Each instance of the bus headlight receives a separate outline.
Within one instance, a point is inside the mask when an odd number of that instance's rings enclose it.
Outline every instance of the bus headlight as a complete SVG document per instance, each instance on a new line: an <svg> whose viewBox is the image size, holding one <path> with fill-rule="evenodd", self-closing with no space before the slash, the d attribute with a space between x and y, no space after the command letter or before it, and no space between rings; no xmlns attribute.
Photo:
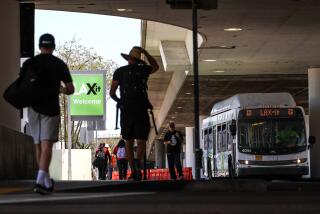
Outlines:
<svg viewBox="0 0 320 214"><path fill-rule="evenodd" d="M239 163L242 164L248 165L249 163L249 161L247 160L239 160Z"/></svg>
<svg viewBox="0 0 320 214"><path fill-rule="evenodd" d="M301 159L299 158L293 162L297 163L295 164L305 163L307 160L307 158L303 158Z"/></svg>

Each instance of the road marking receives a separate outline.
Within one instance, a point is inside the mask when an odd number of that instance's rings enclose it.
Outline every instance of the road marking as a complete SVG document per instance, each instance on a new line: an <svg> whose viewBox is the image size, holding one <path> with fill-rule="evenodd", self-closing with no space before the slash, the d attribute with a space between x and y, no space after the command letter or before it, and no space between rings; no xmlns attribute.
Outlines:
<svg viewBox="0 0 320 214"><path fill-rule="evenodd" d="M17 199L17 198L0 199L0 204L15 204L26 203L45 202L49 202L53 201L55 202L59 201L74 200L84 199L105 198L118 197L129 196L148 195L155 194L155 192L130 192L126 193L107 193L91 194L71 195L65 195L64 193L60 193L59 195L55 194L43 196L39 195L33 194L33 198L30 198L30 194L24 196L28 198L21 198Z"/></svg>
<svg viewBox="0 0 320 214"><path fill-rule="evenodd" d="M17 192L21 192L27 190L28 188L10 187L12 188L0 188L0 194L5 194Z"/></svg>

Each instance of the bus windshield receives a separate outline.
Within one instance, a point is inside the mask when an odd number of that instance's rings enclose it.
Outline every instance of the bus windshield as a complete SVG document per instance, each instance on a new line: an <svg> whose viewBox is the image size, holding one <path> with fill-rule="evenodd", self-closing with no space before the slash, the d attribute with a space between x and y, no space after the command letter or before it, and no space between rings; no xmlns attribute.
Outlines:
<svg viewBox="0 0 320 214"><path fill-rule="evenodd" d="M295 153L300 152L305 150L307 145L306 141L305 126L304 119L300 117L301 118L265 118L239 119L239 151L245 153L267 155L284 154Z"/></svg>

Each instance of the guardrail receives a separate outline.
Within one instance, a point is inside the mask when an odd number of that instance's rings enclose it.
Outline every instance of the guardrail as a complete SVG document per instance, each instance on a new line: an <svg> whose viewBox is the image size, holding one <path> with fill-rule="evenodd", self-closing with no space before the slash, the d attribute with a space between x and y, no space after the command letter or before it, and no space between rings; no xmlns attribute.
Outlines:
<svg viewBox="0 0 320 214"><path fill-rule="evenodd" d="M147 169L147 180L171 180L170 175L169 169L167 168L163 168L165 169ZM184 168L183 169L183 174L184 180L192 180L192 168L190 167L186 167ZM113 171L112 176L112 180L119 180L119 176L118 171ZM128 175L130 175L131 171L129 169L128 171ZM142 172L143 174L143 169Z"/></svg>

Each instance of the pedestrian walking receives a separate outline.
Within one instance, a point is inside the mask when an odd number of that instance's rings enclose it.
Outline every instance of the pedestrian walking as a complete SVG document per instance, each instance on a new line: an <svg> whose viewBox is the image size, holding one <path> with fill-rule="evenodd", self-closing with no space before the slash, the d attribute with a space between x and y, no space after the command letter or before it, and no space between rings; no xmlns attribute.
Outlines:
<svg viewBox="0 0 320 214"><path fill-rule="evenodd" d="M121 134L126 143L126 153L131 170L131 174L127 180L134 180L138 181L142 179L141 170L141 161L145 155L146 147L146 141L148 137L150 129L150 124L148 110L152 107L148 99L147 88L147 83L149 75L157 71L159 67L156 61L147 51L140 47L133 47L129 54L120 54L128 61L128 65L120 67L114 72L110 92L110 96L117 102L117 106L121 109L120 126L121 124ZM135 139L137 143L137 158L134 159L133 147ZM150 65L148 64L140 58L143 53ZM120 87L120 98L117 97L116 92L119 85Z"/></svg>
<svg viewBox="0 0 320 214"><path fill-rule="evenodd" d="M125 142L122 138L115 147L113 151L113 154L116 155L117 163L119 174L119 180L124 180L128 177L127 176L128 160L127 159L125 149Z"/></svg>
<svg viewBox="0 0 320 214"><path fill-rule="evenodd" d="M112 159L111 158L110 154L108 149L106 148L104 143L100 143L98 148L96 149L95 156L95 164L98 169L98 179L101 180L106 180L106 175L108 168L108 160Z"/></svg>
<svg viewBox="0 0 320 214"><path fill-rule="evenodd" d="M37 87L38 89L34 101L28 109L28 117L30 132L34 140L36 151L36 157L39 168L36 179L36 184L34 188L34 192L42 194L47 194L52 192L54 188L54 181L50 177L49 172L49 168L52 156L52 152L53 144L58 141L60 117L59 92L69 95L74 92L74 88L69 70L66 64L60 59L54 56L53 52L55 49L55 40L52 34L43 34L39 40L39 44L40 54L29 59L22 65L22 72L27 72L31 70L36 73L38 77L37 82ZM63 81L64 86L60 85Z"/></svg>
<svg viewBox="0 0 320 214"><path fill-rule="evenodd" d="M183 137L180 131L175 130L175 123L170 121L169 125L169 129L165 134L164 138L164 142L167 146L167 155L169 170L171 179L174 180L180 179L179 180L183 179L183 175L181 161L180 159L181 147L183 141ZM175 167L177 170L179 175L178 179L175 171Z"/></svg>

